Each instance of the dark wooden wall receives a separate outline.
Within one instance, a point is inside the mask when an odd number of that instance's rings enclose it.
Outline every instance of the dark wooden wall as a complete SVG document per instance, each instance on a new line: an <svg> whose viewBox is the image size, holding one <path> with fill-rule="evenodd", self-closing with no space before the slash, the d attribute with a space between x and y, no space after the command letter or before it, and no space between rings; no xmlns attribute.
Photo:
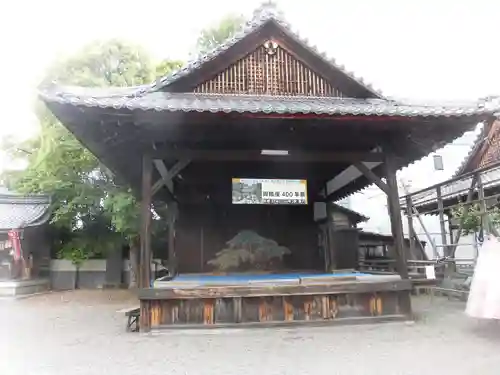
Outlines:
<svg viewBox="0 0 500 375"><path fill-rule="evenodd" d="M213 270L206 262L214 258L216 253L226 247L226 243L240 231L246 229L252 230L264 237L277 241L279 245L285 246L290 249L291 254L285 258L285 266L289 269L323 269L323 261L318 249L318 227L314 220L313 205L301 206L240 205L226 204L207 204L189 205L179 205L179 217L176 227L176 240L175 244L180 273L195 272L209 272Z"/></svg>

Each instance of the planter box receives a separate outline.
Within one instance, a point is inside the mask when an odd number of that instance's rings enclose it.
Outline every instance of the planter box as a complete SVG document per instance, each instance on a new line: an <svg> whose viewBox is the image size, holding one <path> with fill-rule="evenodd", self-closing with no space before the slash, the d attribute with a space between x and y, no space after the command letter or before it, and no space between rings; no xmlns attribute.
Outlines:
<svg viewBox="0 0 500 375"><path fill-rule="evenodd" d="M83 262L80 268L78 278L78 288L88 289L103 288L106 282L106 260L102 259L94 259ZM50 271L50 276L51 288L54 290L67 290L74 289L77 275L75 266L71 261L62 259L51 260Z"/></svg>

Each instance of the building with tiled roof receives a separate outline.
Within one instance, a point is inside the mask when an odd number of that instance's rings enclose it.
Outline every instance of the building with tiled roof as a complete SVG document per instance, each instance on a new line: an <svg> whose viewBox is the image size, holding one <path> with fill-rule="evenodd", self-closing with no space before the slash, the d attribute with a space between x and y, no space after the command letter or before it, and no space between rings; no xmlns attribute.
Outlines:
<svg viewBox="0 0 500 375"><path fill-rule="evenodd" d="M12 192L5 188L0 188L0 279L15 279L36 277L40 275L48 276L50 261L50 249L48 239L47 226L50 216L51 201L49 196L39 195L23 195ZM20 249L18 254L22 259L15 261L17 251L10 234L15 232L19 239ZM30 269L26 273L26 268Z"/></svg>
<svg viewBox="0 0 500 375"><path fill-rule="evenodd" d="M441 194L443 202L443 206L445 210L455 205L459 202L465 201L472 182L472 171L481 170L481 180L486 196L497 193L500 188L500 119L494 119L484 123L476 139L469 152L464 159L450 181L441 186ZM413 195L414 205L420 213L428 213L437 214L438 197L435 190L427 190Z"/></svg>
<svg viewBox="0 0 500 375"><path fill-rule="evenodd" d="M27 196L14 193L5 188L0 188L0 233L14 229L24 229L36 226L41 225L47 222L50 216L50 197L42 195L33 195Z"/></svg>

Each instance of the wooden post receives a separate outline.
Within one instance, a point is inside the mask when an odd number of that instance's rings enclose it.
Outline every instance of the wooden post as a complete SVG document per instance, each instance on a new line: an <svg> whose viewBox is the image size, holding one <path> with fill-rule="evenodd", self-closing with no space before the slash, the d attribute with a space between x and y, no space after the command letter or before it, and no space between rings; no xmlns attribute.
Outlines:
<svg viewBox="0 0 500 375"><path fill-rule="evenodd" d="M411 197L407 195L406 200L407 211L408 231L409 238L410 254L412 254L416 247L415 244L415 239L414 234L415 232L413 224L413 206L412 202Z"/></svg>
<svg viewBox="0 0 500 375"><path fill-rule="evenodd" d="M205 262L204 255L204 228L205 227L201 226L200 231L200 272L204 273L204 266Z"/></svg>
<svg viewBox="0 0 500 375"><path fill-rule="evenodd" d="M437 200L439 216L440 225L441 237L442 246L443 250L443 254L445 257L450 255L449 254L450 250L448 246L447 245L447 239L445 222L444 215L444 207L442 197L442 193L441 188L439 185L436 189L437 196Z"/></svg>
<svg viewBox="0 0 500 375"><path fill-rule="evenodd" d="M332 206L331 202L327 201L326 204L326 210L327 220L326 224L327 226L326 231L327 235L328 267L327 272L331 272L335 269L337 265L335 253L335 242L333 236L335 236L335 232L333 220L333 215Z"/></svg>
<svg viewBox="0 0 500 375"><path fill-rule="evenodd" d="M456 250L458 245L465 220L465 215L462 215L460 219L459 226L457 231L455 237L451 243L450 250L450 257L454 258ZM472 178L465 204L463 205L465 211L470 206L474 193L475 188L477 181L478 175L474 174Z"/></svg>
<svg viewBox="0 0 500 375"><path fill-rule="evenodd" d="M478 195L480 210L482 217L483 227L486 226L488 233L490 233L497 237L498 237L498 232L491 221L489 215L488 217L486 199L484 193L484 188L480 174L479 173L477 179L478 191Z"/></svg>
<svg viewBox="0 0 500 375"><path fill-rule="evenodd" d="M396 261L398 272L403 279L408 279L408 272L404 248L404 235L403 231L401 209L399 199L398 188L396 174L395 158L393 154L388 154L386 157L385 167L386 173L386 182L388 190L388 207L391 223L392 232L394 239L394 246L396 257Z"/></svg>
<svg viewBox="0 0 500 375"><path fill-rule="evenodd" d="M171 276L175 276L177 273L177 260L175 248L175 226L178 215L178 206L177 202L173 201L168 204L168 256L169 272Z"/></svg>
<svg viewBox="0 0 500 375"><path fill-rule="evenodd" d="M449 212L447 213L448 221L448 225L449 237L450 245L453 245L453 237L454 239L453 232L453 224L452 220L453 218L451 213Z"/></svg>
<svg viewBox="0 0 500 375"><path fill-rule="evenodd" d="M139 288L149 288L151 283L151 218L152 188L152 161L150 155L143 155L142 168L141 208L141 230L140 239L141 241L140 256ZM140 330L144 332L149 332L151 328L151 322L149 302L141 302L140 321Z"/></svg>

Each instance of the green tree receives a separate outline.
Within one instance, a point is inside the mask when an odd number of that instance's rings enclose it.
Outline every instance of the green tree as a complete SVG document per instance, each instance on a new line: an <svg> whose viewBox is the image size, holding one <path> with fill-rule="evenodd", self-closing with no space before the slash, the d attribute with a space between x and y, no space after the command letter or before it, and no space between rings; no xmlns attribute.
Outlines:
<svg viewBox="0 0 500 375"><path fill-rule="evenodd" d="M159 77L163 76L173 71L181 68L183 64L183 62L179 60L163 60L163 61L159 63L156 67L156 76Z"/></svg>
<svg viewBox="0 0 500 375"><path fill-rule="evenodd" d="M139 85L152 82L155 77L155 67L147 53L140 46L127 43L116 39L105 41L99 41L88 44L73 56L65 60L57 62L49 69L42 84L53 81L62 84L90 87L105 87L109 86L122 87Z"/></svg>
<svg viewBox="0 0 500 375"><path fill-rule="evenodd" d="M40 123L40 131L37 137L16 145L9 145L10 157L18 157L23 154L29 164L26 170L10 173L6 178L16 190L26 193L51 193L53 198L53 211L52 224L65 233L71 232L72 236L60 245L60 256L71 259L76 264L87 258L103 252L110 247L121 247L119 241L125 239L130 245L133 274L137 276L137 248L139 229L139 207L135 198L127 188L116 185L105 169L92 154L79 143L76 139L51 113L47 108L39 103L36 110ZM48 71L43 83L55 81L60 84L94 87L139 85L152 82L157 73L157 69L143 50L137 46L130 45L118 40L112 40L105 42L95 42L84 47L80 52L66 60L55 63ZM180 64L178 62L164 61L160 65L163 74ZM136 281L132 276L132 285Z"/></svg>
<svg viewBox="0 0 500 375"><path fill-rule="evenodd" d="M206 53L212 50L225 41L233 36L239 31L241 30L246 20L242 15L230 14L222 19L216 26L206 28L201 33L197 40L196 47L196 51L199 53Z"/></svg>
<svg viewBox="0 0 500 375"><path fill-rule="evenodd" d="M36 110L40 123L40 131L37 137L15 145L5 141L4 146L8 145L8 153L11 158L24 158L28 164L26 170L4 174L2 179L18 191L26 193L51 193L53 198L53 216L51 222L61 235L57 242L61 255L72 260L77 264L87 258L118 245L117 240L125 240L131 250L132 274L132 287L137 277L137 254L140 224L139 204L128 188L115 184L107 171L91 153L81 145L69 131L63 127L45 106L38 102ZM42 83L56 82L63 85L75 85L88 87L131 86L152 82L156 78L182 66L181 61L165 60L155 67L142 48L117 40L94 42L84 47L76 54L68 59L56 62L48 71ZM197 47L200 52L205 52L219 44L236 33L245 21L242 16L229 15L222 20L218 26L204 30L197 41Z"/></svg>

